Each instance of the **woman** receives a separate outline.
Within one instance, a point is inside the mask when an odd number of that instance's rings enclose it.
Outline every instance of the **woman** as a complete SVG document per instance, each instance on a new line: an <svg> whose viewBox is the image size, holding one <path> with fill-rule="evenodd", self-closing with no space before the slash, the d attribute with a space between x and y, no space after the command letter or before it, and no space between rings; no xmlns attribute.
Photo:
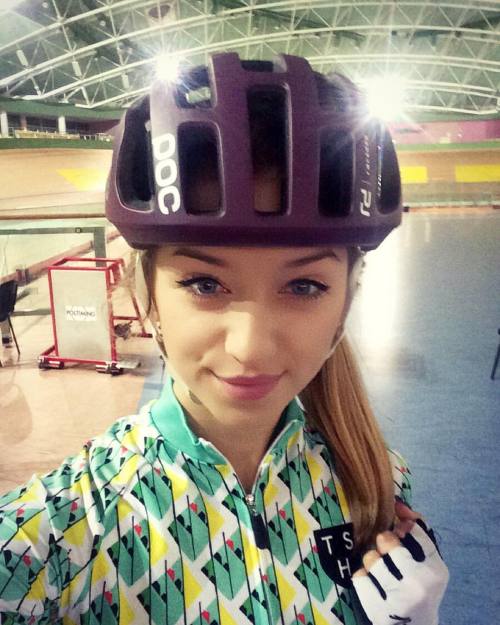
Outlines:
<svg viewBox="0 0 500 625"><path fill-rule="evenodd" d="M106 197L107 215L137 252L135 282L170 373L160 399L118 422L51 474L37 478L0 500L0 608L6 623L112 623L223 624L393 624L434 625L449 576L432 533L419 514L410 509L409 471L399 453L387 448L369 406L343 328L356 288L364 252L377 247L402 218L397 160L387 131L368 117L354 85L338 74L328 79L312 71L305 59L283 55L272 62L241 62L235 53L213 55L208 67L187 71L176 84L156 83L149 94L126 112L116 138Z"/></svg>

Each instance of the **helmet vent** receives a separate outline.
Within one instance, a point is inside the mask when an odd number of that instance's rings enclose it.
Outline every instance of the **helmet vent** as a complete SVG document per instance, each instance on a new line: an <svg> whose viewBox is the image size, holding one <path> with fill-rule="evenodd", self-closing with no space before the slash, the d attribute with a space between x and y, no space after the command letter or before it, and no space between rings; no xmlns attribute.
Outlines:
<svg viewBox="0 0 500 625"><path fill-rule="evenodd" d="M353 136L348 132L327 130L322 133L320 152L320 174L318 204L320 213L331 217L346 217L350 214L353 194L354 154L354 147Z"/></svg>
<svg viewBox="0 0 500 625"><path fill-rule="evenodd" d="M212 93L209 82L207 68L202 66L190 69L189 72L184 72L179 75L175 91L175 97L176 103L179 108L191 109L196 108L212 108L213 104Z"/></svg>
<svg viewBox="0 0 500 625"><path fill-rule="evenodd" d="M257 72L273 72L275 68L274 69L274 64L272 61L260 60L242 60L241 63L242 68L246 71Z"/></svg>
<svg viewBox="0 0 500 625"><path fill-rule="evenodd" d="M380 212L383 214L389 214L398 210L401 200L401 184L397 157L393 142L387 130L385 130L381 144L380 151L381 160L380 167Z"/></svg>
<svg viewBox="0 0 500 625"><path fill-rule="evenodd" d="M120 162L118 168L117 185L120 198L124 204L138 210L151 211L150 201L153 195L154 184L153 175L153 164L150 135L150 124L144 120L144 115L150 112L143 110L131 110L128 130L125 134L120 155Z"/></svg>
<svg viewBox="0 0 500 625"><path fill-rule="evenodd" d="M281 87L257 86L247 91L247 103L249 114L251 158L253 169L253 180L259 179L260 189L254 189L254 210L259 213L272 213L284 214L286 210L288 181L287 170L287 152L286 148L288 132L287 123L287 94ZM271 189L274 180L279 180L279 197Z"/></svg>
<svg viewBox="0 0 500 625"><path fill-rule="evenodd" d="M212 127L186 123L179 127L178 138L178 143L181 185L183 197L183 204L187 213L194 214L215 213L221 210L222 197L218 153L218 143L215 131Z"/></svg>

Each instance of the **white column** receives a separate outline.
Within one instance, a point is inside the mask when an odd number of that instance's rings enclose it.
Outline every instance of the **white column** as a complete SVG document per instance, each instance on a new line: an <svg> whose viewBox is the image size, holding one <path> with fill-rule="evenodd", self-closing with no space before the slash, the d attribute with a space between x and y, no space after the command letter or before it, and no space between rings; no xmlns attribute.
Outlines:
<svg viewBox="0 0 500 625"><path fill-rule="evenodd" d="M20 116L20 126L22 130L27 130L27 120L26 115L22 114Z"/></svg>
<svg viewBox="0 0 500 625"><path fill-rule="evenodd" d="M0 110L0 132L1 136L6 137L8 137L9 133L8 128L8 119L7 112L2 110L1 112Z"/></svg>
<svg viewBox="0 0 500 625"><path fill-rule="evenodd" d="M65 117L63 116L59 116L58 119L58 132L61 134L66 134L66 126Z"/></svg>

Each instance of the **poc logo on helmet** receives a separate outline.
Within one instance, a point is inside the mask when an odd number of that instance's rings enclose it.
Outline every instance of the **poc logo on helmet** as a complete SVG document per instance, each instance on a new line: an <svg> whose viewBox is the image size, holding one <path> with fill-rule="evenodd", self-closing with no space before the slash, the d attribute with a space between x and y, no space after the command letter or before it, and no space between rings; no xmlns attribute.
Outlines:
<svg viewBox="0 0 500 625"><path fill-rule="evenodd" d="M169 214L177 211L180 207L180 193L176 184L178 176L178 169L176 161L172 158L176 150L176 141L175 136L171 133L166 133L152 139L153 154L155 163L154 172L154 176L156 184L159 188L157 195L157 200L160 211L164 214Z"/></svg>

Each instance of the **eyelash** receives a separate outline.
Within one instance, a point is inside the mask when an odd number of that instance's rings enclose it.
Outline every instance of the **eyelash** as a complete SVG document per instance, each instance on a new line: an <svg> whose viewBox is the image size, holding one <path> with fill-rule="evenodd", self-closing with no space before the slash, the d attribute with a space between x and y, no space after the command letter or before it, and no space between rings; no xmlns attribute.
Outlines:
<svg viewBox="0 0 500 625"><path fill-rule="evenodd" d="M320 290L314 294L298 295L299 298L312 300L313 299L318 299L327 293L330 289L330 287L319 282L307 279L296 279L289 284L304 283L317 287ZM181 281L175 281L182 288L189 289L190 286L202 281L220 284L216 279L209 276L197 276ZM191 290L191 294L195 297L204 300L219 295L215 293L210 293L202 295Z"/></svg>

